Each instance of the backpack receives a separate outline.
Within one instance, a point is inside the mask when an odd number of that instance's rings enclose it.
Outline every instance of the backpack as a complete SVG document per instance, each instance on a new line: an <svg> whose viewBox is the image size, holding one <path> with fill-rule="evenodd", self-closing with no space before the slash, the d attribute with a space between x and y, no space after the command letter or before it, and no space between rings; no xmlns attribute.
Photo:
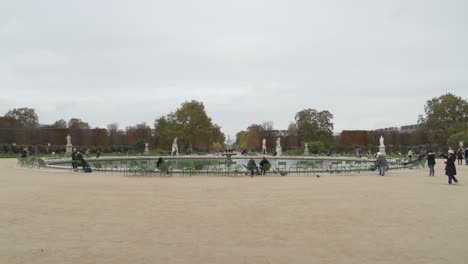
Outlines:
<svg viewBox="0 0 468 264"><path fill-rule="evenodd" d="M84 167L84 172L87 173L91 173L92 171L91 167L87 166L88 167Z"/></svg>

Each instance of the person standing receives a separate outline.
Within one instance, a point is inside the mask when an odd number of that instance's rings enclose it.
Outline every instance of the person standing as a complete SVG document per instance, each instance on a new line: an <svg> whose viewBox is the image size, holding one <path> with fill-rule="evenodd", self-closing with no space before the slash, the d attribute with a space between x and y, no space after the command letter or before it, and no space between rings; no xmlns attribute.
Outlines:
<svg viewBox="0 0 468 264"><path fill-rule="evenodd" d="M429 169L429 176L435 176L434 173L434 168L436 163L435 158L435 153L430 150L429 151L427 154L427 162Z"/></svg>
<svg viewBox="0 0 468 264"><path fill-rule="evenodd" d="M78 167L77 160L78 160L77 155L77 150L75 147L72 151L71 155L72 163L72 167L75 172L78 171Z"/></svg>
<svg viewBox="0 0 468 264"><path fill-rule="evenodd" d="M447 160L444 162L446 165L445 170L448 177L448 184L452 184L452 180L455 182L453 183L458 183L458 181L455 176L456 176L457 172L456 173L455 159L456 161L455 152L451 149L449 150L448 151L448 155L440 154Z"/></svg>
<svg viewBox="0 0 468 264"><path fill-rule="evenodd" d="M465 156L465 165L468 165L468 146L465 150L464 154Z"/></svg>
<svg viewBox="0 0 468 264"><path fill-rule="evenodd" d="M387 169L388 163L386 159L381 153L382 152L378 152L377 154L376 165L378 166L379 170L379 174L380 176L384 176L385 174L385 170Z"/></svg>
<svg viewBox="0 0 468 264"><path fill-rule="evenodd" d="M464 163L462 162L464 158L464 152L462 148L460 148L457 153L457 157L458 163L456 164L461 165Z"/></svg>

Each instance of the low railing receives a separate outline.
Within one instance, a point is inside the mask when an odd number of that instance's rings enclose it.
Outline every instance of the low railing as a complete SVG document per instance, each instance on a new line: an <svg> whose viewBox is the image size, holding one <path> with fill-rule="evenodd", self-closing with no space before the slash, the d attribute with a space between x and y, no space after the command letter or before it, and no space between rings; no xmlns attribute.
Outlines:
<svg viewBox="0 0 468 264"><path fill-rule="evenodd" d="M245 166L250 159L254 159L257 164L261 161L262 157L256 156L235 156L231 158L216 156L162 156L166 169L161 170L156 163L159 157L112 157L90 158L85 161L96 171L115 172L121 172L126 175L165 174L187 174L192 175L197 174L220 175L239 175L249 172ZM375 160L363 158L316 157L302 157L280 156L278 157L268 157L271 167L270 172L286 174L286 173L311 175L327 173L347 174L356 173L371 173L376 169L375 165ZM389 170L395 170L416 169L425 167L425 161L419 161L411 163L407 163L399 160L389 159ZM48 168L65 169L71 170L72 166L71 159L55 159L46 161Z"/></svg>

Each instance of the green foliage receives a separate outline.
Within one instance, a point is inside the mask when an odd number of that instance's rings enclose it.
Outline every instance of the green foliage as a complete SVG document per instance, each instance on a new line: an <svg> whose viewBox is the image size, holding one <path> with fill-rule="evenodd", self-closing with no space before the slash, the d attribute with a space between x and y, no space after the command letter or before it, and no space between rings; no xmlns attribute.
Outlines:
<svg viewBox="0 0 468 264"><path fill-rule="evenodd" d="M27 108L23 107L25 108L20 108L11 110L6 113L4 117L11 117L16 119L17 121L18 126L22 128L37 128L39 125L38 117L36 114L34 109Z"/></svg>
<svg viewBox="0 0 468 264"><path fill-rule="evenodd" d="M425 106L425 111L427 116L423 127L426 129L430 141L442 145L446 143L449 136L460 131L467 131L468 121L468 102L462 98L449 93L428 100Z"/></svg>
<svg viewBox="0 0 468 264"><path fill-rule="evenodd" d="M326 147L324 143L320 141L311 141L313 142L309 142L308 145L309 152L314 154L318 153L323 152L326 150Z"/></svg>
<svg viewBox="0 0 468 264"><path fill-rule="evenodd" d="M172 143L174 138L178 136L178 144L181 152L188 149L208 149L212 143L216 143L223 144L225 139L224 135L221 131L220 127L212 122L212 119L206 115L203 103L193 100L192 101L183 103L181 107L174 112L162 117L157 118L155 121L155 133L160 147L170 149Z"/></svg>
<svg viewBox="0 0 468 264"><path fill-rule="evenodd" d="M68 128L71 129L89 129L91 128L89 124L88 123L83 121L80 119L76 118L72 118L68 123Z"/></svg>
<svg viewBox="0 0 468 264"><path fill-rule="evenodd" d="M145 148L145 144L144 140L141 139L139 140L135 143L135 147L134 148L136 152L144 152Z"/></svg>
<svg viewBox="0 0 468 264"><path fill-rule="evenodd" d="M308 108L296 113L295 118L296 123L294 129L290 127L291 130L296 130L301 142L318 141L322 141L327 143L331 143L333 139L332 133L333 129L333 123L330 121L333 119L333 115L329 111L325 110L320 112L314 109Z"/></svg>
<svg viewBox="0 0 468 264"><path fill-rule="evenodd" d="M464 142L464 147L468 146L468 132L464 131L461 132L457 133L456 133L452 135L448 138L447 143L448 146L453 148L454 149L458 149L459 147L459 142L462 141Z"/></svg>
<svg viewBox="0 0 468 264"><path fill-rule="evenodd" d="M61 120L58 120L51 125L51 128L67 128L67 122L63 119L59 119Z"/></svg>

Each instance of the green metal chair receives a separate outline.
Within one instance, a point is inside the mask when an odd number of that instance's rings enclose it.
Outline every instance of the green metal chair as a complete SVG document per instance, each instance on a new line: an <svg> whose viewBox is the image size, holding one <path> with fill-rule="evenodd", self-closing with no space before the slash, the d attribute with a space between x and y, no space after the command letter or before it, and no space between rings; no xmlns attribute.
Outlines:
<svg viewBox="0 0 468 264"><path fill-rule="evenodd" d="M170 176L170 175L172 172L172 168L171 164L166 161L166 162L161 163L159 168L160 172L160 175L165 175Z"/></svg>
<svg viewBox="0 0 468 264"><path fill-rule="evenodd" d="M193 162L194 161L189 161L185 163L184 162L182 169L182 174L188 174L190 177L195 171L195 166Z"/></svg>
<svg viewBox="0 0 468 264"><path fill-rule="evenodd" d="M94 166L93 170L96 171L101 171L103 170L103 166L100 162L96 162L92 164L94 165Z"/></svg>
<svg viewBox="0 0 468 264"><path fill-rule="evenodd" d="M275 169L275 173L278 172L283 176L287 174L287 162L283 161L279 161L281 162L277 162Z"/></svg>

